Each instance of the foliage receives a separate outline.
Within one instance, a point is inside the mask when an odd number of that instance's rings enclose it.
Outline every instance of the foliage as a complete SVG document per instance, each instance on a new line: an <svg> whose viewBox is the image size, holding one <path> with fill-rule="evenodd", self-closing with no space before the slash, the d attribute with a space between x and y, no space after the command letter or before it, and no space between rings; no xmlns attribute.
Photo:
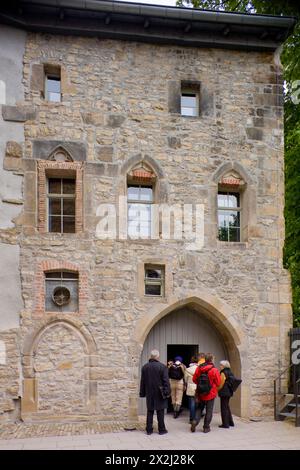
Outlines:
<svg viewBox="0 0 300 470"><path fill-rule="evenodd" d="M300 327L300 20L294 30L283 46L281 59L284 69L284 76L286 83L285 108L285 211L286 233L284 252L284 266L290 270L292 280L294 324ZM177 6L189 6L202 9L262 14L283 15L291 15L300 18L300 4L299 0L199 0L177 0ZM296 102L293 98L293 94L299 98Z"/></svg>

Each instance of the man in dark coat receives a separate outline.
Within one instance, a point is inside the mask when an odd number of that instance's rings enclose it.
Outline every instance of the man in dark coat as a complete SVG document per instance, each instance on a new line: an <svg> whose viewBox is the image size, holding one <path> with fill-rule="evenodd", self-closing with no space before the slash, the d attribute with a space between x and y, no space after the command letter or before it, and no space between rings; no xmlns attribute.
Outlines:
<svg viewBox="0 0 300 470"><path fill-rule="evenodd" d="M140 389L140 397L146 397L147 411L147 418L146 429L147 435L151 435L153 432L153 418L155 409L157 413L158 427L159 434L166 434L167 432L164 421L164 410L168 405L168 397L171 394L167 367L163 363L159 362L159 351L153 350L150 356L149 362L142 367Z"/></svg>

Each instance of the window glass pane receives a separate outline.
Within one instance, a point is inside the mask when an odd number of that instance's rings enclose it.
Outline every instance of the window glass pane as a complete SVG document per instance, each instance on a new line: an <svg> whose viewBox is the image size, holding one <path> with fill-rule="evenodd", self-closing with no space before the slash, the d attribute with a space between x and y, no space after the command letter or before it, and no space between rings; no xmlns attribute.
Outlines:
<svg viewBox="0 0 300 470"><path fill-rule="evenodd" d="M218 207L227 207L228 199L226 193L223 193L219 192L218 195Z"/></svg>
<svg viewBox="0 0 300 470"><path fill-rule="evenodd" d="M149 222L141 222L140 225L140 237L145 238L149 238L151 235L151 223Z"/></svg>
<svg viewBox="0 0 300 470"><path fill-rule="evenodd" d="M227 219L227 215L226 211L218 211L218 223L219 227L226 227L228 224Z"/></svg>
<svg viewBox="0 0 300 470"><path fill-rule="evenodd" d="M182 94L181 99L181 106L184 107L195 108L196 106L196 96L194 95L186 95Z"/></svg>
<svg viewBox="0 0 300 470"><path fill-rule="evenodd" d="M60 102L61 100L61 95L57 93L49 92L48 93L48 101L55 102Z"/></svg>
<svg viewBox="0 0 300 470"><path fill-rule="evenodd" d="M70 272L64 272L63 271L62 276L65 280L66 278L69 279L78 279L78 273Z"/></svg>
<svg viewBox="0 0 300 470"><path fill-rule="evenodd" d="M138 238L139 236L139 222L136 220L128 220L128 236L132 238Z"/></svg>
<svg viewBox="0 0 300 470"><path fill-rule="evenodd" d="M197 115L196 110L197 109L193 108L181 107L181 115L188 116L195 116Z"/></svg>
<svg viewBox="0 0 300 470"><path fill-rule="evenodd" d="M239 228L231 227L229 229L229 241L234 242L239 242L240 240L240 230Z"/></svg>
<svg viewBox="0 0 300 470"><path fill-rule="evenodd" d="M161 285L150 285L146 284L145 287L145 294L148 295L161 295Z"/></svg>
<svg viewBox="0 0 300 470"><path fill-rule="evenodd" d="M139 210L140 204L128 204L128 218L131 220L138 220L139 216Z"/></svg>
<svg viewBox="0 0 300 470"><path fill-rule="evenodd" d="M229 207L239 207L239 194L237 193L229 193L228 197L229 201Z"/></svg>
<svg viewBox="0 0 300 470"><path fill-rule="evenodd" d="M219 226L218 233L218 237L220 241L228 241L228 230L227 228L223 226Z"/></svg>
<svg viewBox="0 0 300 470"><path fill-rule="evenodd" d="M151 278L153 278L160 279L161 277L162 270L160 269L147 268L146 271L146 277Z"/></svg>
<svg viewBox="0 0 300 470"><path fill-rule="evenodd" d="M62 200L58 198L49 198L49 215L61 215L61 204Z"/></svg>
<svg viewBox="0 0 300 470"><path fill-rule="evenodd" d="M48 189L49 193L57 194L61 194L61 179L55 178L49 178L48 181Z"/></svg>
<svg viewBox="0 0 300 470"><path fill-rule="evenodd" d="M59 216L50 216L49 219L49 232L56 232L61 233L61 217Z"/></svg>
<svg viewBox="0 0 300 470"><path fill-rule="evenodd" d="M46 272L45 275L46 278L53 278L60 279L61 277L61 273L60 271L58 272Z"/></svg>
<svg viewBox="0 0 300 470"><path fill-rule="evenodd" d="M152 201L153 199L153 191L151 187L141 187L140 190L140 200L145 201Z"/></svg>
<svg viewBox="0 0 300 470"><path fill-rule="evenodd" d="M139 187L131 186L129 186L128 189L128 200L138 200L139 198Z"/></svg>
<svg viewBox="0 0 300 470"><path fill-rule="evenodd" d="M60 93L60 78L56 77L49 77L48 75L47 80L47 88L48 92L59 93Z"/></svg>
<svg viewBox="0 0 300 470"><path fill-rule="evenodd" d="M75 198L70 199L64 198L63 201L63 214L66 215L75 215Z"/></svg>
<svg viewBox="0 0 300 470"><path fill-rule="evenodd" d="M141 204L140 204L138 209L139 213L139 218L141 222L151 221L151 205Z"/></svg>
<svg viewBox="0 0 300 470"><path fill-rule="evenodd" d="M228 213L228 224L231 228L233 226L238 227L240 226L239 219L240 219L239 214L239 212L231 211L229 212Z"/></svg>
<svg viewBox="0 0 300 470"><path fill-rule="evenodd" d="M75 180L73 179L63 179L63 193L66 194L75 194Z"/></svg>
<svg viewBox="0 0 300 470"><path fill-rule="evenodd" d="M75 233L75 217L63 217L63 233Z"/></svg>

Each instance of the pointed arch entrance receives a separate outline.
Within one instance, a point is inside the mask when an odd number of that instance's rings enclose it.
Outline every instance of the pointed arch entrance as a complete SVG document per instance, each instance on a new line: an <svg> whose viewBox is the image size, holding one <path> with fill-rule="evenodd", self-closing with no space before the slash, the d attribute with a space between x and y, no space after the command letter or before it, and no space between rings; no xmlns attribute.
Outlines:
<svg viewBox="0 0 300 470"><path fill-rule="evenodd" d="M155 348L160 349L162 363L167 361L168 345L177 344L196 346L202 351L215 353L216 361L226 358L230 361L235 375L243 379L243 370L247 368L247 349L246 338L235 319L229 306L207 293L202 293L201 296L179 299L168 306L159 311L159 306L155 307L138 321L135 332L135 340L140 344L141 358L140 364L147 362L150 350ZM243 385L232 400L232 411L239 416L248 416L248 389L246 381L243 381ZM139 404L139 413L143 412L143 405Z"/></svg>

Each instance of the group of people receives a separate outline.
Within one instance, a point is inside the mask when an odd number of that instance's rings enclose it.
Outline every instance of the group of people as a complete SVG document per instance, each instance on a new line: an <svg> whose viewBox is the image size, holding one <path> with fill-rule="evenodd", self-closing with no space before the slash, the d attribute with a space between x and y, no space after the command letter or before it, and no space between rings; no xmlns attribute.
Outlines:
<svg viewBox="0 0 300 470"><path fill-rule="evenodd" d="M230 368L230 363L226 360L220 361L220 371L214 366L214 356L210 353L200 353L192 358L188 368L184 365L180 356L175 357L173 361L168 361L167 367L159 361L159 351L153 349L148 363L143 366L141 375L140 392L140 397L146 397L147 409L146 434L153 434L153 418L155 409L157 413L158 427L159 434L167 434L167 430L164 421L164 411L168 406L168 397L171 396L172 404L175 418L179 417L184 390L188 398L189 405L191 432L195 432L197 426L204 415L203 433L210 432L210 426L213 414L215 398L219 395L221 403L221 413L222 423L219 427L228 429L234 425L229 402L233 392L232 385L233 374Z"/></svg>

